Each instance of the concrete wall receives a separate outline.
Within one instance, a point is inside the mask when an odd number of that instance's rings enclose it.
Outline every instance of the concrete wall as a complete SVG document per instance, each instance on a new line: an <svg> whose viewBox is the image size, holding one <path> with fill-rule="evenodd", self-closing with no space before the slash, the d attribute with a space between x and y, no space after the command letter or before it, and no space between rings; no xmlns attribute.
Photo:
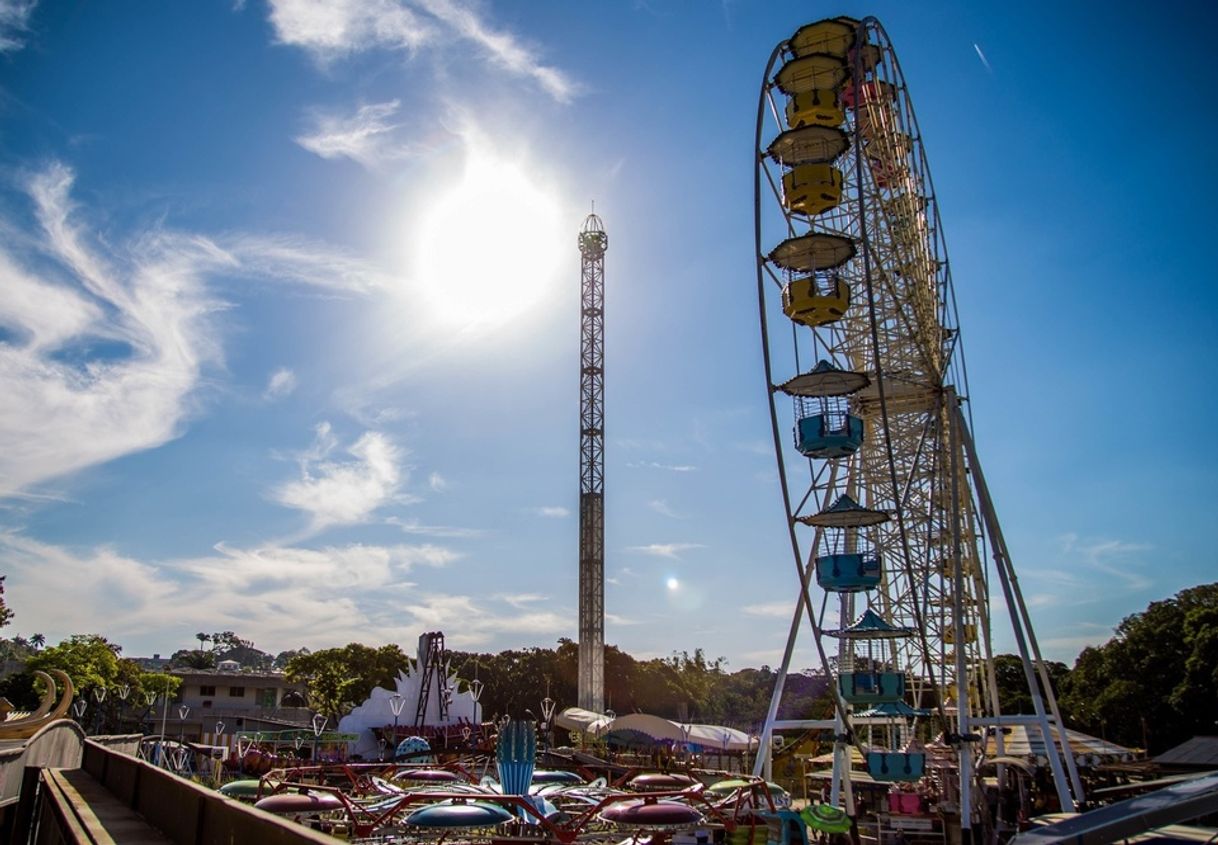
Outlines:
<svg viewBox="0 0 1218 845"><path fill-rule="evenodd" d="M334 839L238 802L134 758L108 749L89 740L85 743L82 770L105 789L107 803L112 800L135 813L177 845L210 845L214 843L257 843L261 845L291 845L313 843L317 845L334 845ZM75 840L52 831L40 832L39 842L70 842ZM60 818L62 814L42 812L42 820Z"/></svg>
<svg viewBox="0 0 1218 845"><path fill-rule="evenodd" d="M29 739L6 741L0 751L0 806L17 801L20 793L24 770L27 766L39 767L76 768L81 764L84 734L75 721L64 719L50 723Z"/></svg>

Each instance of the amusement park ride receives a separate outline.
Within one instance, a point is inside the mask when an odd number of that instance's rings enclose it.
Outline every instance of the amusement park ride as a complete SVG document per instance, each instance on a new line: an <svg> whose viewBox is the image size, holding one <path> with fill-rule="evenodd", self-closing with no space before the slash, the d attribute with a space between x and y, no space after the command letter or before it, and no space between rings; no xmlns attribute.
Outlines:
<svg viewBox="0 0 1218 845"><path fill-rule="evenodd" d="M598 713L604 711L604 256L608 246L608 237L598 216L592 212L586 219L578 239L581 255L580 450L578 702L580 707Z"/></svg>
<svg viewBox="0 0 1218 845"><path fill-rule="evenodd" d="M970 432L967 379L950 271L934 188L908 88L890 40L878 20L836 18L804 26L775 47L764 72L757 115L754 200L759 314L773 437L798 585L784 657L761 740L765 749L774 730L797 728L829 731L835 748L830 802L852 814L851 747L861 752L871 779L882 782L933 781L966 830L980 817L975 784L988 733L1002 756L1003 729L1016 724L1041 733L1061 807L1072 811L1084 797L1053 694ZM800 630L809 630L825 670L836 678L833 719L780 721L775 716ZM991 619L1009 617L1036 714L1006 717L1000 712L991 649ZM789 407L794 406L794 442L783 435ZM991 613L992 579L1001 594L1002 613ZM769 761L761 756L754 774L768 774Z"/></svg>

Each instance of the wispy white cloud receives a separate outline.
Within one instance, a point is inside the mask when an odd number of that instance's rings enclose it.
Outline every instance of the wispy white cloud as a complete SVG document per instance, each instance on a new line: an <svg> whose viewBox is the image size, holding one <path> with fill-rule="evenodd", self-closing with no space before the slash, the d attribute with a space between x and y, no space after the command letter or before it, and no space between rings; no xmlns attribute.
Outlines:
<svg viewBox="0 0 1218 845"><path fill-rule="evenodd" d="M297 387L297 379L293 371L285 367L281 367L272 372L262 395L265 400L272 401L285 397L291 394Z"/></svg>
<svg viewBox="0 0 1218 845"><path fill-rule="evenodd" d="M0 279L4 280L5 297L0 297L0 324L22 334L27 348L32 354L54 349L61 344L101 323L104 313L97 303L64 286L37 278L18 267L10 256L0 253Z"/></svg>
<svg viewBox="0 0 1218 845"><path fill-rule="evenodd" d="M643 461L639 462L629 462L625 465L630 468L648 468L683 473L696 471L697 467L693 465L679 464L670 464L653 461Z"/></svg>
<svg viewBox="0 0 1218 845"><path fill-rule="evenodd" d="M382 270L342 251L295 236L237 233L216 238L228 260L245 274L317 289L331 295L361 295L397 288L394 279Z"/></svg>
<svg viewBox="0 0 1218 845"><path fill-rule="evenodd" d="M369 546L358 544L311 549L275 545L241 549L219 543L215 555L144 562L105 546L77 552L9 531L0 533L0 557L9 576L6 586L21 608L19 623L25 631L43 631L51 640L82 631L95 631L121 641L155 632L164 639L160 648L172 650L175 635L183 644L194 631L219 626L236 630L266 650L307 645L312 648L378 637L406 641L426 628L403 624L403 590L418 589L406 579L418 567L445 567L460 559L456 552L434 545Z"/></svg>
<svg viewBox="0 0 1218 845"><path fill-rule="evenodd" d="M277 503L309 513L314 531L331 526L364 522L379 508L393 499L402 481L401 452L384 434L372 431L365 433L345 451L354 459L336 462L329 457L338 444L328 423L323 422L317 426L313 446L299 457L300 478L277 486L270 493Z"/></svg>
<svg viewBox="0 0 1218 845"><path fill-rule="evenodd" d="M518 613L498 614L484 608L474 597L466 595L430 594L414 596L404 610L414 622L425 630L445 630L447 640L453 645L462 648L482 645L491 641L498 633L510 632L515 636L534 634L555 634L572 630L576 621L568 615L545 611L523 609Z"/></svg>
<svg viewBox="0 0 1218 845"><path fill-rule="evenodd" d="M684 517L675 512L664 499L653 499L648 502L648 507L653 511L668 518L677 519L683 519Z"/></svg>
<svg viewBox="0 0 1218 845"><path fill-rule="evenodd" d="M374 169L383 164L413 156L419 151L415 147L400 140L395 131L402 125L388 121L397 111L400 105L398 99L386 102L362 105L351 115L316 112L312 116L313 126L310 132L293 139L302 147L325 159L348 158L370 169Z"/></svg>
<svg viewBox="0 0 1218 845"><path fill-rule="evenodd" d="M607 612L604 615L606 623L616 626L633 626L643 624L641 620L631 618Z"/></svg>
<svg viewBox="0 0 1218 845"><path fill-rule="evenodd" d="M561 506L541 506L530 509L531 513L544 518L565 518L571 515L568 508Z"/></svg>
<svg viewBox="0 0 1218 845"><path fill-rule="evenodd" d="M665 543L663 544L653 544L627 547L627 551L669 559L680 560L682 553L706 547L702 544L696 543Z"/></svg>
<svg viewBox="0 0 1218 845"><path fill-rule="evenodd" d="M39 0L0 0L0 53L14 52L21 49L25 43L25 37L29 30L29 20Z"/></svg>
<svg viewBox="0 0 1218 845"><path fill-rule="evenodd" d="M221 556L179 561L173 566L178 572L187 573L227 592L244 591L280 582L307 581L313 583L341 584L346 588L364 588L381 587L393 582L397 576L417 566L443 567L457 559L459 555L448 549L432 545L410 546L375 546L355 545L314 549L273 546L249 549L235 548L222 543L214 547Z"/></svg>
<svg viewBox="0 0 1218 845"><path fill-rule="evenodd" d="M448 486L447 480L438 472L433 471L428 478L428 484L431 490L435 492L444 492Z"/></svg>
<svg viewBox="0 0 1218 845"><path fill-rule="evenodd" d="M388 517L384 522L399 527L405 534L455 539L480 537L485 534L485 530L474 528L424 524L417 520L405 520L395 517Z"/></svg>
<svg viewBox="0 0 1218 845"><path fill-rule="evenodd" d="M1076 533L1068 533L1058 538L1063 554L1093 570L1109 576L1129 591L1140 591L1152 586L1154 580L1136 569L1142 564L1137 555L1153 548L1148 544L1124 541L1119 539L1102 539L1082 540Z"/></svg>
<svg viewBox="0 0 1218 845"><path fill-rule="evenodd" d="M197 409L197 392L208 370L218 371L223 359L218 314L229 307L214 290L223 278L237 276L320 289L332 294L362 294L385 286L384 275L357 259L302 239L234 233L215 237L173 231L160 224L133 232L125 239L92 235L86 213L73 202L74 171L64 163L54 162L28 176L21 185L33 207L36 226L30 230L18 220L0 221L10 235L0 250L0 324L7 336L0 348L0 442L0 497L27 494L46 482L125 455L159 446L178 436Z"/></svg>
<svg viewBox="0 0 1218 845"><path fill-rule="evenodd" d="M233 266L233 259L208 241L151 230L126 246L121 264L101 256L78 227L70 194L75 174L67 167L56 162L27 179L26 186L40 229L32 236L54 263L55 269L29 270L12 254L0 247L0 323L13 332L14 340L0 345L0 440L0 496L12 494L79 469L162 444L176 436L190 409L187 401L205 365L219 361L220 350L210 329L210 318L221 306L205 290L203 275Z"/></svg>
<svg viewBox="0 0 1218 845"><path fill-rule="evenodd" d="M447 25L460 36L481 48L492 64L514 74L531 78L555 99L561 102L569 102L578 91L578 86L558 69L542 64L535 51L524 45L512 34L492 28L467 5L455 0L414 0L419 6Z"/></svg>
<svg viewBox="0 0 1218 845"><path fill-rule="evenodd" d="M361 424L369 428L380 428L416 416L411 412L393 407L373 407L368 404L370 398L354 392L339 393L342 400L339 404L343 407L345 412Z"/></svg>
<svg viewBox="0 0 1218 845"><path fill-rule="evenodd" d="M436 30L403 3L392 0L271 0L269 17L278 42L304 48L323 61L374 48L403 49L413 52L436 37Z"/></svg>
<svg viewBox="0 0 1218 845"><path fill-rule="evenodd" d="M468 45L473 44L490 65L516 76L532 80L558 102L568 102L578 91L578 85L562 71L543 62L537 52L513 34L489 25L470 5L452 0L270 0L270 19L278 42L303 48L321 62L330 62L348 55L370 50L399 50L413 54L424 48L442 51L454 44L450 52L465 62L469 57Z"/></svg>
<svg viewBox="0 0 1218 845"><path fill-rule="evenodd" d="M764 603L748 605L741 608L742 612L748 615L767 617L783 617L790 618L795 610L794 601L776 601Z"/></svg>
<svg viewBox="0 0 1218 845"><path fill-rule="evenodd" d="M531 593L525 593L521 594L506 594L497 596L497 598L517 609L525 609L527 606L537 602L546 600L547 596L541 594Z"/></svg>

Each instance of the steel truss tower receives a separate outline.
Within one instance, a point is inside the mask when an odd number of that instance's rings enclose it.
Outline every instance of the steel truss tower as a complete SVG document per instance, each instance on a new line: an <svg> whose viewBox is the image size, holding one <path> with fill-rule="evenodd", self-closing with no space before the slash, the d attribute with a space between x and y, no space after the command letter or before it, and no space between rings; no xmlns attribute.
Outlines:
<svg viewBox="0 0 1218 845"><path fill-rule="evenodd" d="M578 704L582 708L599 713L604 711L604 365L604 256L609 242L601 221L593 212L585 219L578 241L582 258L581 267L580 499L579 574L579 659Z"/></svg>

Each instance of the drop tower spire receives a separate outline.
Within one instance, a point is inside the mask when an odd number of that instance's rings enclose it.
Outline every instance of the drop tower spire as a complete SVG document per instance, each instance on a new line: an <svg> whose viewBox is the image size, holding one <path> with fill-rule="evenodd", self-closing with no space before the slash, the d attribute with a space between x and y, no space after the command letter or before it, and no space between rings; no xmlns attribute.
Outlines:
<svg viewBox="0 0 1218 845"><path fill-rule="evenodd" d="M604 256L609 242L602 221L594 212L585 219L578 238L581 255L580 452L579 607L578 706L598 713L604 712L604 303Z"/></svg>

